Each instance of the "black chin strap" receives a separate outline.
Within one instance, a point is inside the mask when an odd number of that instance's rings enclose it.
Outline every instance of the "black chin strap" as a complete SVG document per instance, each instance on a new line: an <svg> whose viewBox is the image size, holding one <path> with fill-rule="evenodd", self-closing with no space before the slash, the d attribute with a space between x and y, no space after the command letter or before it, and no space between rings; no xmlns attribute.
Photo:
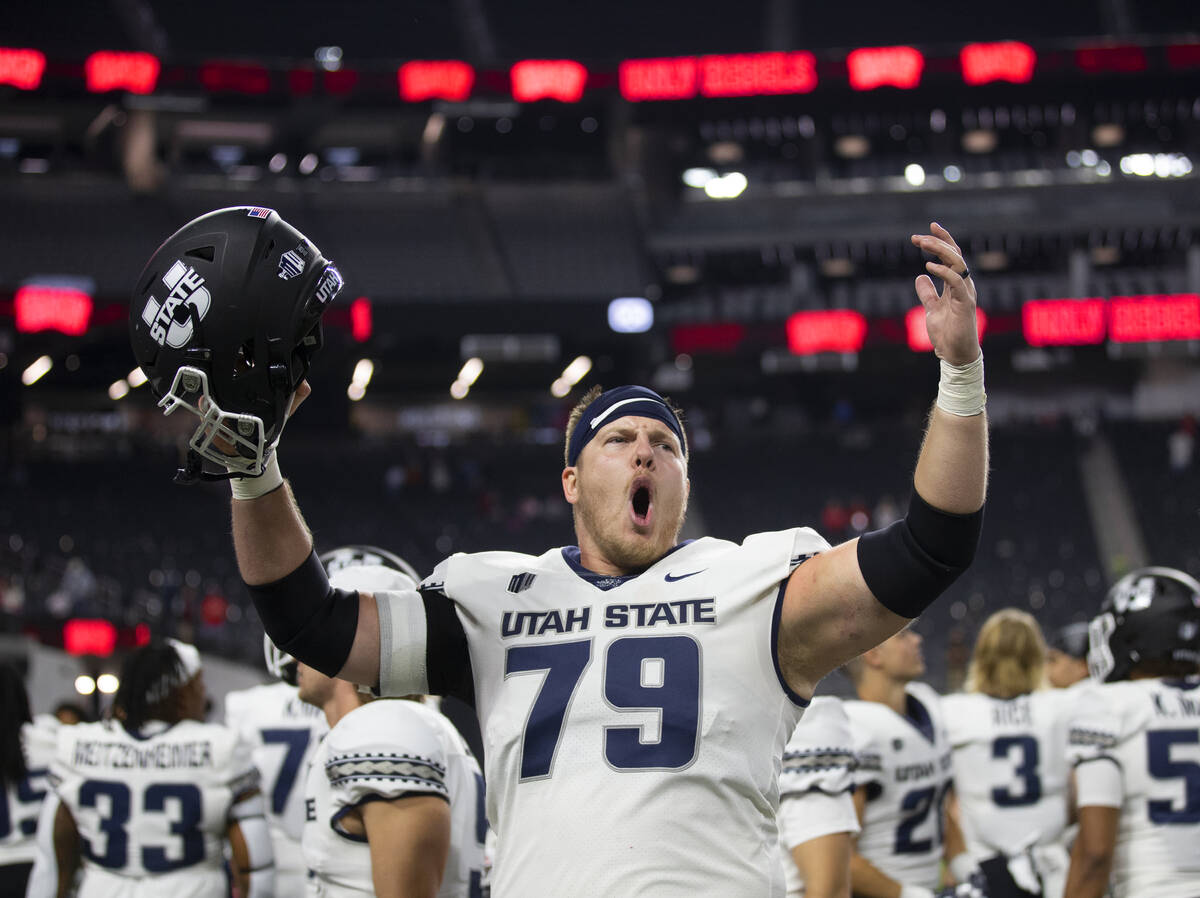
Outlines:
<svg viewBox="0 0 1200 898"><path fill-rule="evenodd" d="M185 461L184 466L178 469L173 478L173 483L185 486L189 486L202 482L222 482L245 475L224 470L218 473L211 464L207 469L204 464L205 459L194 450L189 448Z"/></svg>

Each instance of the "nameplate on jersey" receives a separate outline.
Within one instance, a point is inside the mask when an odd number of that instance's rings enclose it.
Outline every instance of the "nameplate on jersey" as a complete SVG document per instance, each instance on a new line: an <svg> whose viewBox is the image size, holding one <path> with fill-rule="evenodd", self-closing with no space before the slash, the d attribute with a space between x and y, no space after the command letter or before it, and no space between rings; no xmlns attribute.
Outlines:
<svg viewBox="0 0 1200 898"><path fill-rule="evenodd" d="M501 613L501 638L521 636L550 636L590 632L594 622L598 628L611 629L640 628L650 629L664 627L716 624L715 597L656 602L608 604L593 617L593 608L589 606L541 611L509 610Z"/></svg>

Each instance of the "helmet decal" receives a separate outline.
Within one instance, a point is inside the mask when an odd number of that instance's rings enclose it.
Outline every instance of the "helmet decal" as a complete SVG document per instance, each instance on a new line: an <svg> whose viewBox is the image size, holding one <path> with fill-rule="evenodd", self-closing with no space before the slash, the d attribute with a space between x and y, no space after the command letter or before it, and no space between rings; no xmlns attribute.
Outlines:
<svg viewBox="0 0 1200 898"><path fill-rule="evenodd" d="M211 296L205 285L205 279L198 274L195 269L180 260L176 261L161 279L169 292L165 300L160 302L152 295L148 297L141 315L142 319L150 328L150 335L161 347L165 344L176 349L186 346L193 337L193 316L189 311L181 322L179 312L181 307L195 311L195 321L203 320L211 305Z"/></svg>

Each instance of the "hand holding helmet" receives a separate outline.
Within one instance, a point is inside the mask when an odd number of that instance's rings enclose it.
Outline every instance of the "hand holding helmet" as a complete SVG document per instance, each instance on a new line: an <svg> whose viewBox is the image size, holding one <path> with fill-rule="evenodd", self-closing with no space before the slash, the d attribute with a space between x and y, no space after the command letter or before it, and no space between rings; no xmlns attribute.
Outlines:
<svg viewBox="0 0 1200 898"><path fill-rule="evenodd" d="M190 439L187 465L176 480L251 478L264 474L289 415L308 393L305 380L312 358L322 345L321 315L343 287L340 273L306 237L271 210L257 207L233 207L208 213L187 224L164 242L152 257L136 283L129 317L133 351L166 415L182 408L201 419ZM223 471L204 470L205 460Z"/></svg>

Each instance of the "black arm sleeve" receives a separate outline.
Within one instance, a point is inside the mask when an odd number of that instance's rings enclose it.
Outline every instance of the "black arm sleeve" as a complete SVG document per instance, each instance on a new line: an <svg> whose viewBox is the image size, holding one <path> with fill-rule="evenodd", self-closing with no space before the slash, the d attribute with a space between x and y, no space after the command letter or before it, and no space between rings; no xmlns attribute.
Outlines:
<svg viewBox="0 0 1200 898"><path fill-rule="evenodd" d="M473 673L467 638L453 601L439 589L421 589L426 614L426 663L428 683L431 694L456 697L474 708L475 702Z"/></svg>
<svg viewBox="0 0 1200 898"><path fill-rule="evenodd" d="M916 618L963 573L973 560L982 530L983 510L963 515L944 512L930 505L914 489L906 517L884 529L867 533L859 539L857 550L858 562L866 583L879 602L895 613L907 618Z"/></svg>
<svg viewBox="0 0 1200 898"><path fill-rule="evenodd" d="M314 551L298 568L279 580L264 584L246 586L265 630L277 647L318 671L333 677L343 668L352 648L357 628L359 609L358 593L332 589L323 567Z"/></svg>

